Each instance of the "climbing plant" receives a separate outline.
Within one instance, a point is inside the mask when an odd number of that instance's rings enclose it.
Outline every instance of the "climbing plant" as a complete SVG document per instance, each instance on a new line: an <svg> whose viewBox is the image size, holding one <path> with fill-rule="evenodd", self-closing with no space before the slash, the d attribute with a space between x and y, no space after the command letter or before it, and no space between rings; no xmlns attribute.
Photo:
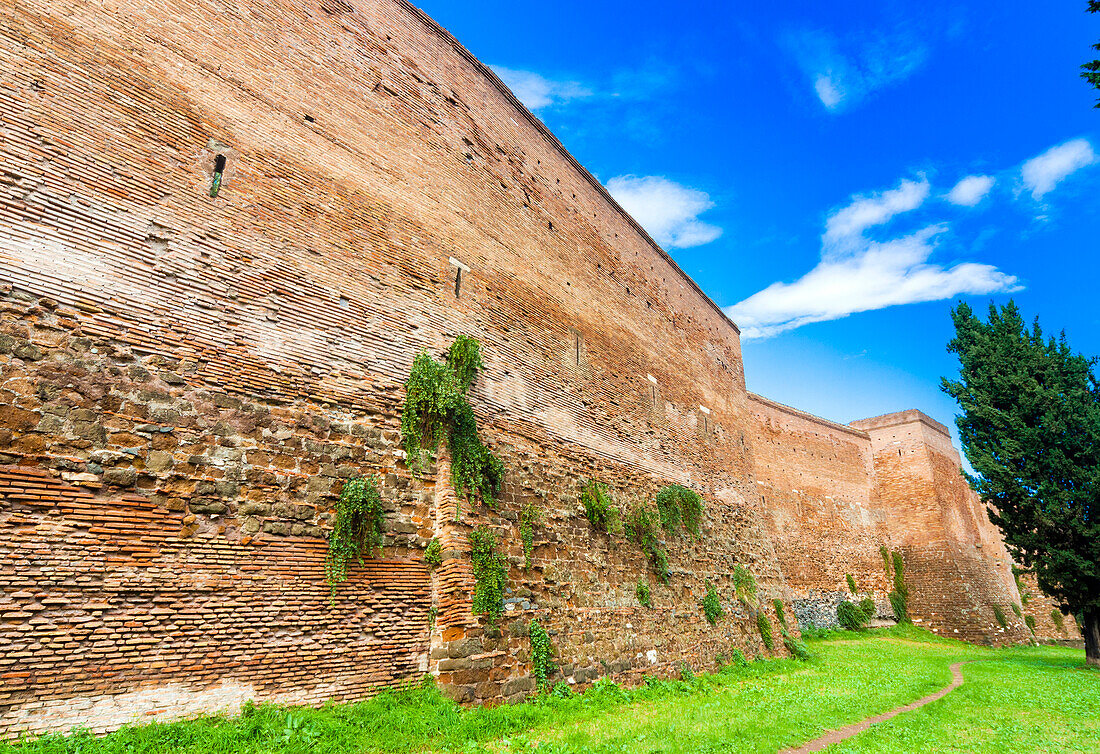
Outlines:
<svg viewBox="0 0 1100 754"><path fill-rule="evenodd" d="M617 520L617 512L613 505L605 484L591 478L582 489L580 498L584 509L585 514L593 528L606 533L614 531Z"/></svg>
<svg viewBox="0 0 1100 754"><path fill-rule="evenodd" d="M773 601L773 606L776 612L777 618L783 630L788 630L789 627L786 619L784 605L781 599L775 598Z"/></svg>
<svg viewBox="0 0 1100 754"><path fill-rule="evenodd" d="M533 501L528 500L524 504L520 513L520 531L525 557L525 571L530 568L533 551L533 534L534 528L539 522L541 518L541 511Z"/></svg>
<svg viewBox="0 0 1100 754"><path fill-rule="evenodd" d="M719 618L724 617L724 611L721 606L718 594L714 584L708 583L706 593L701 602L704 614L707 620L712 626L716 624Z"/></svg>
<svg viewBox="0 0 1100 754"><path fill-rule="evenodd" d="M909 623L908 604L908 590L904 580L904 565L903 558L900 552L892 552L893 590L887 595L898 623Z"/></svg>
<svg viewBox="0 0 1100 754"><path fill-rule="evenodd" d="M877 608L873 599L869 597L864 597L858 604L867 621L869 621L874 618L877 612Z"/></svg>
<svg viewBox="0 0 1100 754"><path fill-rule="evenodd" d="M537 619L532 619L528 630L531 647L531 656L532 670L536 680L537 688L540 693L548 689L549 677L554 670L554 666L552 662L553 648L549 635Z"/></svg>
<svg viewBox="0 0 1100 754"><path fill-rule="evenodd" d="M662 583L667 583L668 573L668 561L667 554L661 545L658 535L658 531L651 512L649 508L641 504L636 504L627 512L623 525L623 531L627 538L636 543L647 556L654 571Z"/></svg>
<svg viewBox="0 0 1100 754"><path fill-rule="evenodd" d="M1029 629L1032 634L1035 634L1036 628L1036 620L1034 616L1029 614L1025 618L1025 623Z"/></svg>
<svg viewBox="0 0 1100 754"><path fill-rule="evenodd" d="M1021 606L1015 603L1011 603L1011 608L1013 612L1018 618L1023 616Z"/></svg>
<svg viewBox="0 0 1100 754"><path fill-rule="evenodd" d="M769 650L774 650L774 641L771 624L766 614L763 610L756 611L756 623L765 647Z"/></svg>
<svg viewBox="0 0 1100 754"><path fill-rule="evenodd" d="M1002 628L1007 628L1008 624L1006 616L1004 612L999 605L994 604L992 607L996 623Z"/></svg>
<svg viewBox="0 0 1100 754"><path fill-rule="evenodd" d="M883 559L885 571L887 576L892 576L890 553L888 549L884 544L880 548L880 553Z"/></svg>
<svg viewBox="0 0 1100 754"><path fill-rule="evenodd" d="M472 604L472 611L477 614L484 614L493 626L503 613L504 590L507 578L507 567L503 555L498 552L496 535L484 525L469 533L469 542L471 546L471 558L475 583Z"/></svg>
<svg viewBox="0 0 1100 754"><path fill-rule="evenodd" d="M757 583L752 573L741 564L737 564L734 569L732 576L733 583L739 600L746 604L752 604L756 602Z"/></svg>
<svg viewBox="0 0 1100 754"><path fill-rule="evenodd" d="M638 580L636 587L636 596L640 604L646 607L651 607L651 593L649 584L644 580Z"/></svg>
<svg viewBox="0 0 1100 754"><path fill-rule="evenodd" d="M425 549L424 556L424 561L433 568L439 567L442 563L441 549L441 544L438 538L433 538L429 543Z"/></svg>
<svg viewBox="0 0 1100 754"><path fill-rule="evenodd" d="M1051 612L1051 619L1060 633L1065 631L1064 623L1064 618L1062 612L1055 607Z"/></svg>
<svg viewBox="0 0 1100 754"><path fill-rule="evenodd" d="M364 558L381 549L383 534L382 502L376 481L359 477L347 481L343 486L336 507L332 530L328 539L328 550L325 561L326 578L334 597L336 585L346 579L348 562L355 558L361 565Z"/></svg>
<svg viewBox="0 0 1100 754"><path fill-rule="evenodd" d="M415 357L406 387L406 397L401 416L402 443L407 455L410 469L417 473L424 473L428 459L446 439L451 458L451 482L457 496L467 500L476 495L491 505L499 491L504 472L502 463L480 440L472 407L465 396L482 364L478 340L460 334L449 349L444 362L436 361L424 350Z"/></svg>
<svg viewBox="0 0 1100 754"><path fill-rule="evenodd" d="M655 500L661 521L661 526L667 532L671 534L681 525L687 531L693 534L698 534L703 504L702 499L698 493L688 488L674 483L663 488L658 492Z"/></svg>
<svg viewBox="0 0 1100 754"><path fill-rule="evenodd" d="M858 590L856 583L851 573L846 574L846 578L848 587L851 594L856 595Z"/></svg>
<svg viewBox="0 0 1100 754"><path fill-rule="evenodd" d="M847 601L841 601L837 608L837 617L839 624L847 630L856 631L862 630L866 625L868 618L858 603Z"/></svg>

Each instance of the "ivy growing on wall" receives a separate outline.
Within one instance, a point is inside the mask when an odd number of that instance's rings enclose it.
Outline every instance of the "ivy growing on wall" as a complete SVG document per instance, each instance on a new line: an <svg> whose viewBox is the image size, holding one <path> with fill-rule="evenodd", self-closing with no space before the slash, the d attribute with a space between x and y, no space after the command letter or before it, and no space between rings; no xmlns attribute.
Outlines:
<svg viewBox="0 0 1100 754"><path fill-rule="evenodd" d="M531 654L532 670L536 680L537 688L540 693L548 689L549 677L555 668L552 662L553 648L549 635L536 618L530 621L528 633L531 645Z"/></svg>
<svg viewBox="0 0 1100 754"><path fill-rule="evenodd" d="M712 626L716 624L719 618L724 617L724 611L721 606L717 590L713 584L708 583L706 593L701 602L704 614L707 620Z"/></svg>
<svg viewBox="0 0 1100 754"><path fill-rule="evenodd" d="M992 607L996 623L1002 628L1007 628L1008 624L1006 616L1004 612L999 605L993 605Z"/></svg>
<svg viewBox="0 0 1100 754"><path fill-rule="evenodd" d="M651 607L651 593L649 584L643 580L638 580L636 587L636 596L639 603L645 607Z"/></svg>
<svg viewBox="0 0 1100 754"><path fill-rule="evenodd" d="M1029 614L1025 618L1025 623L1029 629L1034 636L1036 629L1036 620L1034 616Z"/></svg>
<svg viewBox="0 0 1100 754"><path fill-rule="evenodd" d="M410 469L417 473L424 473L428 459L446 439L451 458L451 482L457 496L468 500L477 495L491 505L499 491L504 471L502 463L480 440L472 407L465 396L482 365L478 340L460 334L449 348L445 362L438 362L423 351L415 357L406 387L406 398L401 417L402 443L407 455Z"/></svg>
<svg viewBox="0 0 1100 754"><path fill-rule="evenodd" d="M837 611L837 617L839 624L847 630L856 631L862 630L866 625L868 621L868 617L861 608L859 604L849 601L843 601L838 604Z"/></svg>
<svg viewBox="0 0 1100 754"><path fill-rule="evenodd" d="M888 548L883 544L880 548L880 553L883 559L885 571L888 577L892 575L890 554Z"/></svg>
<svg viewBox="0 0 1100 754"><path fill-rule="evenodd" d="M469 533L469 538L475 583L472 607L473 613L486 615L493 626L503 613L503 603L507 574L506 562L502 554L498 552L496 535L484 525Z"/></svg>
<svg viewBox="0 0 1100 754"><path fill-rule="evenodd" d="M777 618L783 630L785 631L789 629L789 627L786 619L784 605L781 599L775 598L773 601L773 606L776 612Z"/></svg>
<svg viewBox="0 0 1100 754"><path fill-rule="evenodd" d="M439 567L442 563L441 549L441 544L438 538L433 538L429 543L425 549L424 556L424 560L430 567L434 568Z"/></svg>
<svg viewBox="0 0 1100 754"><path fill-rule="evenodd" d="M1051 612L1051 619L1059 632L1064 632L1065 629L1064 624L1064 618L1062 612L1055 607Z"/></svg>
<svg viewBox="0 0 1100 754"><path fill-rule="evenodd" d="M769 650L774 650L774 641L771 624L764 610L760 610L756 612L756 623L765 647Z"/></svg>
<svg viewBox="0 0 1100 754"><path fill-rule="evenodd" d="M667 583L668 575L668 560L667 555L660 542L656 525L650 509L643 505L639 504L632 507L626 515L623 525L624 533L628 539L636 543L646 555L654 572L662 583Z"/></svg>
<svg viewBox="0 0 1100 754"><path fill-rule="evenodd" d="M1015 603L1011 603L1011 608L1013 612L1018 618L1022 616L1022 611L1021 607Z"/></svg>
<svg viewBox="0 0 1100 754"><path fill-rule="evenodd" d="M333 528L328 539L328 549L325 562L326 578L334 597L336 585L346 579L348 562L355 558L362 565L364 555L368 556L381 549L383 533L382 503L376 481L360 478L345 481L336 507Z"/></svg>
<svg viewBox="0 0 1100 754"><path fill-rule="evenodd" d="M893 589L888 595L897 623L910 623L908 611L908 590L904 580L904 562L900 552L892 552Z"/></svg>
<svg viewBox="0 0 1100 754"><path fill-rule="evenodd" d="M757 586L756 580L751 572L741 564L737 564L734 569L732 576L733 583L739 600L746 604L754 604L756 600Z"/></svg>
<svg viewBox="0 0 1100 754"><path fill-rule="evenodd" d="M531 560L533 553L533 534L534 528L539 522L541 518L541 511L533 501L526 501L523 506L520 513L520 531L525 557L525 570L529 570L531 565Z"/></svg>
<svg viewBox="0 0 1100 754"><path fill-rule="evenodd" d="M846 574L846 578L849 591L853 596L858 593L857 585L851 573Z"/></svg>
<svg viewBox="0 0 1100 754"><path fill-rule="evenodd" d="M698 534L703 505L701 496L695 491L681 485L673 484L662 488L658 493L655 500L661 521L662 528L671 535L681 524L685 530L693 534Z"/></svg>
<svg viewBox="0 0 1100 754"><path fill-rule="evenodd" d="M610 533L614 531L617 520L617 512L613 505L605 484L591 478L582 489L580 497L586 516L593 528L606 533Z"/></svg>

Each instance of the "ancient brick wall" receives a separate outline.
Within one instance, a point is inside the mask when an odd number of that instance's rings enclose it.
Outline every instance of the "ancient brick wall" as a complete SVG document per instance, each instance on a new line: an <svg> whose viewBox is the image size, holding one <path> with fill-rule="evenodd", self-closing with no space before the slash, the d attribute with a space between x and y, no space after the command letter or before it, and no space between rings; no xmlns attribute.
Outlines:
<svg viewBox="0 0 1100 754"><path fill-rule="evenodd" d="M874 499L873 469L870 438L862 431L827 421L750 393L754 429L752 445L759 496L799 622L824 627L836 626L836 608L840 601L868 596L874 598L883 617L892 617L887 596L890 589L879 547L887 543L887 521ZM851 573L859 593L852 596L845 577Z"/></svg>
<svg viewBox="0 0 1100 754"><path fill-rule="evenodd" d="M1083 637L1073 615L1063 613L1054 600L1039 589L1034 575L1027 573L1021 573L1017 581L1021 599L1021 605L1025 620L1030 615L1034 625L1034 637L1042 643L1062 643L1077 646L1083 646ZM1061 616L1060 622L1053 616L1054 612Z"/></svg>
<svg viewBox="0 0 1100 754"><path fill-rule="evenodd" d="M851 423L870 435L878 502L889 524L890 547L903 553L910 614L917 623L943 634L980 642L1002 643L1027 641L1031 634L1011 608L1020 601L1011 570L1012 562L999 535L961 473L961 459L950 438L947 428L920 412L912 410ZM995 620L994 604L1002 610L1009 624L1003 629Z"/></svg>
<svg viewBox="0 0 1100 754"><path fill-rule="evenodd" d="M377 687L430 670L456 699L490 702L518 698L532 688L524 627L536 615L553 633L565 682L677 672L681 661L705 668L733 647L764 652L748 609L734 601L728 578L736 562L750 565L766 599L786 596L782 573L756 497L738 333L732 324L480 64L411 7L397 2L86 2L42 0L5 6L0 42L0 403L2 642L10 642L0 680L0 734L83 725L102 731L136 715L175 716L233 706L245 697L307 703L361 697ZM445 465L418 480L406 468L397 428L404 379L419 349L439 353L460 332L480 338L488 365L471 392L482 433L508 469L499 510L466 509L459 523ZM669 537L670 585L658 584L635 545L594 532L578 511L578 490L588 477L608 481L619 505L648 500L667 482L691 485L707 500L701 537ZM387 512L384 553L351 572L331 603L321 562L334 499L346 478L378 477ZM471 615L467 532L481 522L497 529L510 559L508 613L498 629ZM531 570L524 570L516 514L528 501L544 509ZM716 583L730 618L711 629L698 606L707 582ZM436 535L444 542L444 565L432 573L422 563L422 549ZM652 583L654 608L640 608L633 593L639 578ZM209 196L217 154L228 158L220 193Z"/></svg>

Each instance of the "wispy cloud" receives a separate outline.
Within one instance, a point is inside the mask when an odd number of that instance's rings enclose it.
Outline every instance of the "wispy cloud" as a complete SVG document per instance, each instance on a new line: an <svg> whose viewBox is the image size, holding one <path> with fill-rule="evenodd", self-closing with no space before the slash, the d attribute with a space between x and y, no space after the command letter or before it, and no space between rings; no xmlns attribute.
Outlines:
<svg viewBox="0 0 1100 754"><path fill-rule="evenodd" d="M514 69L492 64L492 69L497 75L511 90L524 106L533 111L579 99L584 99L593 96L593 90L588 86L577 81L552 79L531 71Z"/></svg>
<svg viewBox="0 0 1100 754"><path fill-rule="evenodd" d="M815 268L793 283L776 282L725 311L741 326L744 339L769 337L810 323L839 319L854 313L904 304L946 299L961 294L984 294L1018 289L1017 279L988 264L962 263L949 267L929 262L939 238L950 227L945 223L931 224L907 234L880 241L867 237L868 229L888 225L896 216L919 209L931 193L928 181L922 177L918 180L902 180L897 188L865 196L854 196L850 203L829 215L823 235L820 260Z"/></svg>
<svg viewBox="0 0 1100 754"><path fill-rule="evenodd" d="M607 183L607 189L621 206L640 223L658 243L667 248L684 248L697 246L712 242L722 235L722 228L699 220L698 216L713 207L714 203L706 192L679 184L664 177L624 175L610 179Z"/></svg>
<svg viewBox="0 0 1100 754"><path fill-rule="evenodd" d="M1050 148L1041 154L1028 160L1022 165L1020 175L1025 186L1036 200L1040 199L1071 174L1098 161L1098 157L1089 141L1084 138L1078 138Z"/></svg>
<svg viewBox="0 0 1100 754"><path fill-rule="evenodd" d="M960 180L947 195L947 200L956 205L972 207L980 203L988 194L995 182L995 178L987 175L970 175Z"/></svg>
<svg viewBox="0 0 1100 754"><path fill-rule="evenodd" d="M783 41L812 84L815 94L825 108L833 112L839 112L856 104L876 91L906 79L921 67L928 57L928 48L906 31L893 31L858 34L842 39L821 30L803 30L787 34Z"/></svg>

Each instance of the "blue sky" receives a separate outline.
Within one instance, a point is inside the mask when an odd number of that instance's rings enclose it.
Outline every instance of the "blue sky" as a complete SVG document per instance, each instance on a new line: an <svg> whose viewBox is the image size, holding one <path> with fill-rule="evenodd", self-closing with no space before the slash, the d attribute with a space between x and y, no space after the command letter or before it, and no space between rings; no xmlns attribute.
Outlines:
<svg viewBox="0 0 1100 754"><path fill-rule="evenodd" d="M939 389L939 378L956 370L946 349L952 302L966 300L979 309L1014 298L1028 317L1038 314L1047 330L1065 329L1076 350L1100 355L1100 201L1100 110L1092 109L1098 95L1077 76L1100 36L1100 17L1084 13L1086 3L958 2L735 3L574 2L534 3L421 0L422 7L500 76L743 330L744 363L750 390L841 422L915 406L951 425L955 406Z"/></svg>

